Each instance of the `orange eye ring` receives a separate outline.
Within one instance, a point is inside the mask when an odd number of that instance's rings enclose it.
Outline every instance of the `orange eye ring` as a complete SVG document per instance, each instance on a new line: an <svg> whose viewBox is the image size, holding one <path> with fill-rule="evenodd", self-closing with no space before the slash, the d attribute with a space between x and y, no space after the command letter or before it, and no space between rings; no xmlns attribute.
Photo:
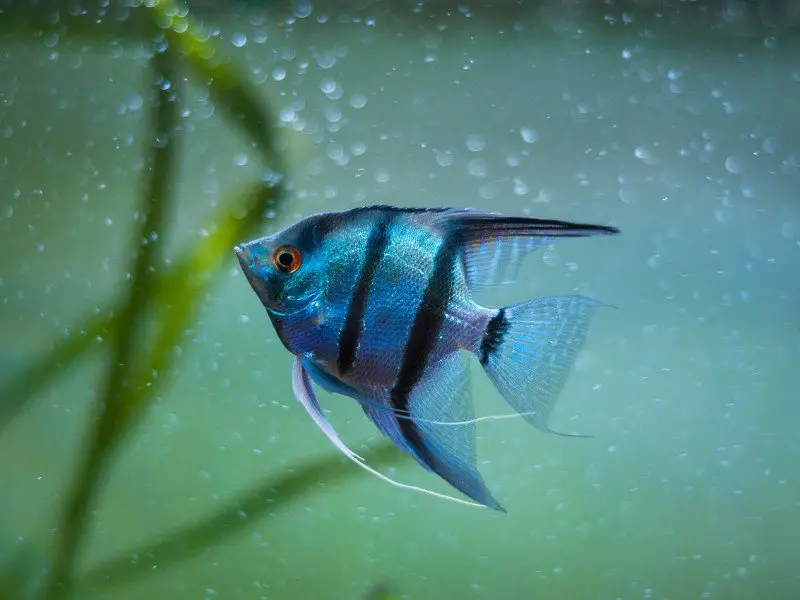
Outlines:
<svg viewBox="0 0 800 600"><path fill-rule="evenodd" d="M302 257L298 249L290 246L283 246L278 248L273 252L272 257L273 263L278 270L284 273L292 273L298 270L302 263Z"/></svg>

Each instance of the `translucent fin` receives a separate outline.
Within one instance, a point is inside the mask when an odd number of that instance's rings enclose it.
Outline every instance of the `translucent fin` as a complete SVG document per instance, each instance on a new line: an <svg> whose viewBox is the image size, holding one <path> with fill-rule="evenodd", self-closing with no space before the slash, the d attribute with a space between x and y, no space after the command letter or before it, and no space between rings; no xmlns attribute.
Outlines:
<svg viewBox="0 0 800 600"><path fill-rule="evenodd" d="M390 406L374 400L363 398L359 398L360 403L365 413L376 426L382 434L389 438L397 447L413 456L417 462L427 470L431 470L430 468L403 436L399 426L398 419L407 418L412 418L404 414L399 414Z"/></svg>
<svg viewBox="0 0 800 600"><path fill-rule="evenodd" d="M464 250L464 263L468 286L473 293L485 288L501 284L514 283L524 258L533 251L550 243L553 239L530 237L526 238L518 237L500 237L492 239L488 239L466 246Z"/></svg>
<svg viewBox="0 0 800 600"><path fill-rule="evenodd" d="M450 501L467 506L485 508L485 505L471 502L415 486L400 483L377 471L365 463L361 457L347 447L342 441L335 430L326 419L316 398L309 375L300 359L295 359L293 366L293 374L292 378L294 394L304 407L318 426L328 438L346 457L371 474L396 487L432 496L441 499Z"/></svg>
<svg viewBox="0 0 800 600"><path fill-rule="evenodd" d="M555 432L546 424L578 354L584 345L592 316L603 303L583 296L572 295L543 298L501 309L489 325L481 347L482 352L481 361L489 377L508 403L530 423L542 431L573 437L585 437Z"/></svg>
<svg viewBox="0 0 800 600"><path fill-rule="evenodd" d="M477 468L475 441L474 409L470 392L469 373L459 354L455 353L439 362L430 365L409 396L409 412L424 446L423 461L436 473L457 489L472 499L493 509L504 512L504 508L493 498ZM444 425L436 424L437 420L448 423Z"/></svg>
<svg viewBox="0 0 800 600"><path fill-rule="evenodd" d="M459 232L463 247L463 259L468 285L473 292L483 287L515 281L522 261L529 253L550 243L557 238L618 234L618 229L607 226L501 215L493 213L465 210L445 213L446 224Z"/></svg>
<svg viewBox="0 0 800 600"><path fill-rule="evenodd" d="M292 375L292 382L294 394L304 407L317 425L338 449L349 458L361 463L363 459L345 445L323 413L314 393L310 377L299 359L294 360Z"/></svg>

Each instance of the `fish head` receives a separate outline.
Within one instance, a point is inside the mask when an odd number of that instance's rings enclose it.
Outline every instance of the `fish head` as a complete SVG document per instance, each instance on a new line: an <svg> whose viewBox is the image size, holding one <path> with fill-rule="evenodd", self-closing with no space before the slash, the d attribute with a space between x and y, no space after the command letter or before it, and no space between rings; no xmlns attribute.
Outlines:
<svg viewBox="0 0 800 600"><path fill-rule="evenodd" d="M275 316L287 315L307 309L319 298L325 288L326 280L325 262L320 252L320 224L317 219L311 217L275 234L237 245L234 251L248 282L267 310Z"/></svg>

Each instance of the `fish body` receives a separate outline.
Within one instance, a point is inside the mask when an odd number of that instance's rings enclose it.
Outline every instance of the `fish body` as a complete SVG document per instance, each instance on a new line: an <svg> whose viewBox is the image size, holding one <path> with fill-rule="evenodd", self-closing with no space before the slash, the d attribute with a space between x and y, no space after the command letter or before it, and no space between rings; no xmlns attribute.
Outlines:
<svg viewBox="0 0 800 600"><path fill-rule="evenodd" d="M237 246L235 252L248 281L261 300L284 346L295 356L294 391L320 427L343 452L353 457L321 412L311 384L355 399L381 432L423 466L481 505L504 511L491 494L476 467L475 422L464 353L474 354L506 401L535 427L548 432L547 418L588 331L589 320L601 303L582 296L550 297L502 308L489 308L476 303L473 297L480 289L513 280L524 256L558 237L576 237L617 233L613 227L514 217L465 209L400 209L383 205L313 215L275 234Z"/></svg>

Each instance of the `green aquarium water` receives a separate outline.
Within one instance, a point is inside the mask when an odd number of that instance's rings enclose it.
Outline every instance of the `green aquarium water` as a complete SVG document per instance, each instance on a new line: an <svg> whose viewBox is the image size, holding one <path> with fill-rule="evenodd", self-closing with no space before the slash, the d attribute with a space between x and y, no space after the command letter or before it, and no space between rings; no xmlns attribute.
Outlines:
<svg viewBox="0 0 800 600"><path fill-rule="evenodd" d="M794 2L567 1L222 1L7 0L0 10L0 599L325 600L800 599L800 406L796 384L800 363L800 18ZM604 301L550 420L553 429L593 436L576 440L542 433L518 418L478 423L479 469L507 513L467 507L389 485L345 460L292 395L291 360L236 261L233 245L276 231L309 214L371 204L417 207L453 206L619 227L618 237L558 241L525 261L517 283L492 289L487 304L500 307L539 296L580 293ZM320 403L343 440L378 470L402 482L453 495L447 484L392 447L351 399L320 392ZM473 359L471 384L478 415L507 414L510 410Z"/></svg>

